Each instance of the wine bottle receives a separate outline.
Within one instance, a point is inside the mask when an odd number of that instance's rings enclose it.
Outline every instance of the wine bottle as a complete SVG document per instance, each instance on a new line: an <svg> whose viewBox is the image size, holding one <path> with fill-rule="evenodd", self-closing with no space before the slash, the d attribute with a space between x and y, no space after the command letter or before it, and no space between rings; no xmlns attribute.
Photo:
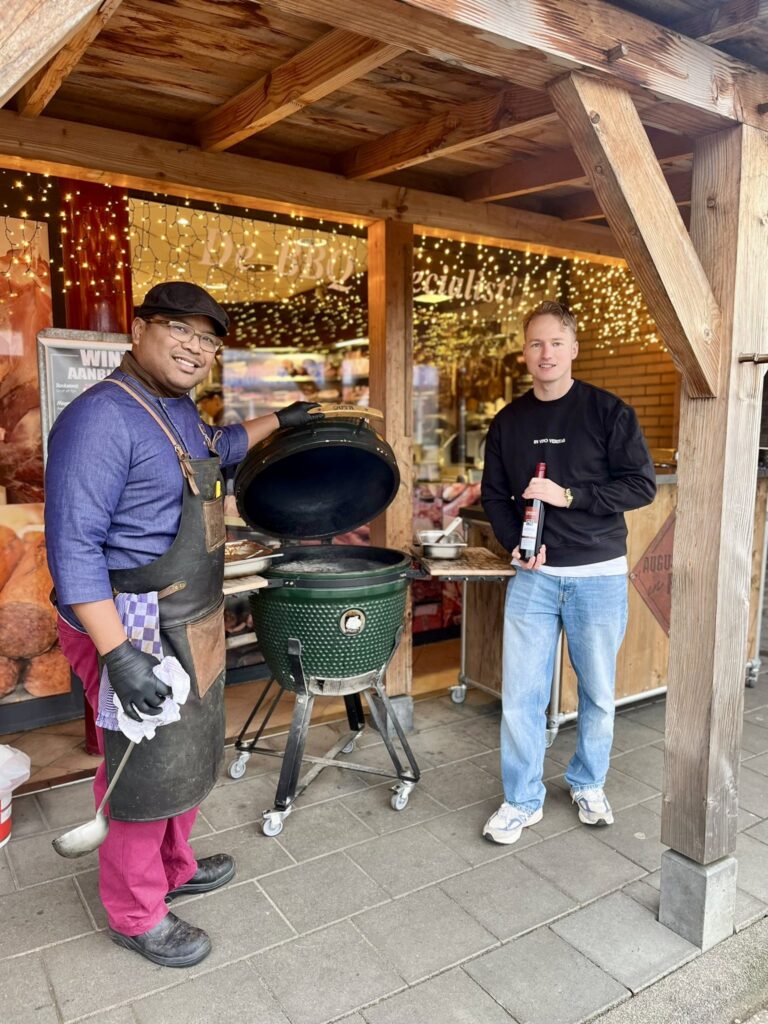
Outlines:
<svg viewBox="0 0 768 1024"><path fill-rule="evenodd" d="M527 561L537 555L540 549L544 522L545 509L541 499L529 499L526 503L521 538L519 546L522 560ZM536 465L535 477L546 478L546 464L541 462Z"/></svg>

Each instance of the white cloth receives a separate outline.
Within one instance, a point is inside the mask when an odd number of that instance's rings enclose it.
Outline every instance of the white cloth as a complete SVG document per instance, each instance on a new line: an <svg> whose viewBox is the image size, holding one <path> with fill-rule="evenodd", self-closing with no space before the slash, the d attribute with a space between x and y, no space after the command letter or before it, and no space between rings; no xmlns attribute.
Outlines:
<svg viewBox="0 0 768 1024"><path fill-rule="evenodd" d="M190 689L190 677L176 658L165 656L153 670L156 676L172 690L171 695L165 698L157 715L145 715L139 712L142 721L138 722L125 714L117 694L113 693L112 698L117 711L117 722L119 730L131 741L138 743L143 739L153 740L157 728L180 720L180 706L186 702Z"/></svg>

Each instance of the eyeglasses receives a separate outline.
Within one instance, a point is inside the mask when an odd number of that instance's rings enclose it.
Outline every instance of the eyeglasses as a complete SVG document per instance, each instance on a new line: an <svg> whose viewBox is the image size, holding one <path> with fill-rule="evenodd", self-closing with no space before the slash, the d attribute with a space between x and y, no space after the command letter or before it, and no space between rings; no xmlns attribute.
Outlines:
<svg viewBox="0 0 768 1024"><path fill-rule="evenodd" d="M215 354L222 346L222 342L214 335L194 331L188 324L178 321L159 319L146 320L147 323L160 324L167 326L169 333L173 339L183 344L189 344L196 336L199 340L200 347L204 352Z"/></svg>

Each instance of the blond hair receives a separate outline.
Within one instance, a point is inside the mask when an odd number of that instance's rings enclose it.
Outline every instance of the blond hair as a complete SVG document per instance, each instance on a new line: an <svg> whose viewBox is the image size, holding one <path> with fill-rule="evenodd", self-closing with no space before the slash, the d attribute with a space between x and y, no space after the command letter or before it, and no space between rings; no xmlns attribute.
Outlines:
<svg viewBox="0 0 768 1024"><path fill-rule="evenodd" d="M576 319L565 304L555 301L548 300L542 302L531 310L526 316L523 321L524 333L526 332L530 324L535 318L545 315L551 315L557 318L563 326L571 329L575 337L577 333L578 327Z"/></svg>

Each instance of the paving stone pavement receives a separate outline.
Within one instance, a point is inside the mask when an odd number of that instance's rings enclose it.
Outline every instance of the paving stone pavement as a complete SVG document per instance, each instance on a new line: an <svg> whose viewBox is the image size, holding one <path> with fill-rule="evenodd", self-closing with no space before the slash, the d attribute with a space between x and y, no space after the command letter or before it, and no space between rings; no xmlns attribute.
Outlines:
<svg viewBox="0 0 768 1024"><path fill-rule="evenodd" d="M701 958L700 951L658 923L663 700L625 707L617 716L616 740L607 791L617 814L611 829L591 830L579 823L562 774L575 743L575 725L564 726L547 755L545 817L510 848L483 841L480 827L501 800L498 758L499 703L474 689L461 706L442 696L416 702L413 744L424 773L402 812L390 807L392 780L330 768L300 797L280 836L268 839L260 831L261 812L274 800L277 761L254 757L239 782L224 775L203 806L192 837L199 857L227 851L237 858L238 874L230 886L206 896L179 899L173 909L210 933L215 950L205 962L188 971L159 968L110 943L98 894L97 856L66 862L52 853L51 838L94 814L89 783L81 783L15 799L13 840L0 852L0 1016L4 1024L201 1024L251 1021L265 1024L577 1024L654 998L654 993ZM766 672L746 695L739 844L738 940L768 916L768 677ZM380 768L389 764L376 734L367 732L350 760ZM328 749L346 727L342 722L311 730L312 751Z"/></svg>

